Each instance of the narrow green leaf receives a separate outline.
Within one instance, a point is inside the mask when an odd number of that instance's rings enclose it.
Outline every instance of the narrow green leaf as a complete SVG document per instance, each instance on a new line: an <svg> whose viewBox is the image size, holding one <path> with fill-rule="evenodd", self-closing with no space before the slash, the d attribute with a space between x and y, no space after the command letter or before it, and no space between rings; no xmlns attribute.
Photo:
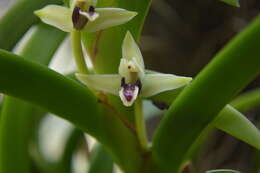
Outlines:
<svg viewBox="0 0 260 173"><path fill-rule="evenodd" d="M217 170L212 170L205 172L208 173L241 173L238 171L227 169L219 169Z"/></svg>
<svg viewBox="0 0 260 173"><path fill-rule="evenodd" d="M231 102L230 104L240 111L244 113L255 107L260 106L260 88L258 88L251 91L249 91L240 95Z"/></svg>
<svg viewBox="0 0 260 173"><path fill-rule="evenodd" d="M226 106L220 113L217 117L213 122L213 125L217 128L224 131L229 134L251 145L260 150L260 132L244 115L237 111L238 110L242 112L245 112L259 105L260 105L260 91L259 89L255 89L255 90L247 92L239 96L234 100L230 104L235 107L233 108L230 106Z"/></svg>
<svg viewBox="0 0 260 173"><path fill-rule="evenodd" d="M0 19L0 47L1 49L12 50L15 45L18 41L31 26L38 20L37 17L32 13L37 9L41 8L50 3L60 3L63 1L59 0L19 0L14 6L10 8L6 14Z"/></svg>
<svg viewBox="0 0 260 173"><path fill-rule="evenodd" d="M97 145L91 153L90 167L89 168L88 173L112 173L113 171L113 161L111 157L104 148L103 146L99 145Z"/></svg>
<svg viewBox="0 0 260 173"><path fill-rule="evenodd" d="M169 172L177 172L189 149L195 140L208 125L217 115L221 110L236 94L259 74L260 70L260 57L258 45L260 44L260 17L257 17L251 25L244 31L240 34L218 54L214 59L195 79L177 98L174 102L159 126L153 140L154 141L153 150L153 156L160 166L162 168ZM243 74L241 71L243 68Z"/></svg>
<svg viewBox="0 0 260 173"><path fill-rule="evenodd" d="M65 146L64 151L61 158L60 162L58 164L58 169L54 172L57 173L71 173L72 171L72 167L73 155L76 151L77 147L79 147L80 142L85 141L84 137L84 133L80 130L76 129L73 129L70 133L66 143Z"/></svg>
<svg viewBox="0 0 260 173"><path fill-rule="evenodd" d="M139 143L134 133L122 124L118 117L106 110L102 114L99 108L98 102L94 95L85 87L80 84L57 73L41 65L27 61L22 58L0 49L0 92L17 97L39 106L45 110L53 113L69 121L79 128L93 136L108 149L116 163L124 170L131 173L137 171L140 167L142 157L139 148Z"/></svg>
<svg viewBox="0 0 260 173"><path fill-rule="evenodd" d="M238 111L232 107L228 105L220 112L216 119L212 122L215 127L226 132L227 133L251 145L260 150L260 132L254 125L254 124L249 121L245 116Z"/></svg>
<svg viewBox="0 0 260 173"><path fill-rule="evenodd" d="M240 5L239 0L219 0L221 1L232 6L236 7L240 7Z"/></svg>
<svg viewBox="0 0 260 173"><path fill-rule="evenodd" d="M32 132L33 124L37 116L37 112L40 112L34 106L28 103L13 97L7 96L4 98L3 109L1 113L0 130L0 172L10 173L17 172L30 173L30 161L28 148ZM25 44L20 47L17 53L24 56L28 59L43 64L48 64L55 52L58 47L65 37L66 34L56 29L50 27L46 25L40 24L31 31L32 32L29 36L25 36L25 40L29 40ZM16 163L14 167L13 165L14 161Z"/></svg>

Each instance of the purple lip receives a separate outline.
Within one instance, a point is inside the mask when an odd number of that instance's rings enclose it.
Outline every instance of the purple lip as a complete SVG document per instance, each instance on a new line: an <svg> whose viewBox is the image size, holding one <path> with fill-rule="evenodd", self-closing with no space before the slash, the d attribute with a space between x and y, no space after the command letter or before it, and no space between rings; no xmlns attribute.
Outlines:
<svg viewBox="0 0 260 173"><path fill-rule="evenodd" d="M130 102L133 98L135 91L136 87L135 89L135 84L126 84L122 87L124 87L123 94L127 101Z"/></svg>

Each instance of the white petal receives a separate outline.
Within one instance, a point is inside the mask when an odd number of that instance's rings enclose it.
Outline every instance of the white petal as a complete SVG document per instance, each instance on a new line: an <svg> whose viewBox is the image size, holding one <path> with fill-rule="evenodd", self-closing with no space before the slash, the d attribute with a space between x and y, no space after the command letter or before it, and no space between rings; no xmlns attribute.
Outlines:
<svg viewBox="0 0 260 173"><path fill-rule="evenodd" d="M142 64L139 63L137 58L135 57L133 57L132 60L134 63L136 67L136 69L138 73L139 78L142 79L144 77L145 73L144 65L143 67Z"/></svg>
<svg viewBox="0 0 260 173"><path fill-rule="evenodd" d="M144 97L149 97L151 96L159 93L162 92L179 88L184 86L188 84L192 79L192 78L187 77L183 77L170 74L146 74L142 82L142 88L141 95Z"/></svg>
<svg viewBox="0 0 260 173"><path fill-rule="evenodd" d="M143 72L144 70L144 63L142 55L140 50L134 39L129 31L126 34L126 35L123 42L122 48L122 52L123 58L125 58L129 60L133 58L134 56L136 59L136 61L142 69Z"/></svg>
<svg viewBox="0 0 260 173"><path fill-rule="evenodd" d="M124 105L128 107L132 106L137 97L139 92L139 89L136 85L135 88L133 95L133 98L129 101L125 98L124 93L124 89L123 86L119 92L119 95L121 100Z"/></svg>
<svg viewBox="0 0 260 173"><path fill-rule="evenodd" d="M79 79L79 80L90 88L91 88L108 93L116 95L118 95L121 87L121 77L118 75L112 75L114 74L109 75L103 74L105 75L96 75L76 74L77 79Z"/></svg>
<svg viewBox="0 0 260 173"><path fill-rule="evenodd" d="M80 11L79 13L87 18L88 18L89 21L92 21L96 20L99 16L99 14L95 12L93 15L90 15L89 12Z"/></svg>
<svg viewBox="0 0 260 173"><path fill-rule="evenodd" d="M136 12L128 11L124 9L116 8L97 8L95 9L99 16L96 20L88 22L84 29L84 31L89 32L94 32L105 29L111 27L115 26L120 25L127 22L137 15L137 13Z"/></svg>
<svg viewBox="0 0 260 173"><path fill-rule="evenodd" d="M48 5L42 9L35 11L35 14L45 23L51 25L60 29L66 32L70 32L73 31L72 14L71 10L68 8L56 5Z"/></svg>
<svg viewBox="0 0 260 173"><path fill-rule="evenodd" d="M129 81L130 76L131 78L130 73L128 69L128 61L126 59L122 58L121 57L119 68L118 70L120 75L125 78L127 83L129 82Z"/></svg>

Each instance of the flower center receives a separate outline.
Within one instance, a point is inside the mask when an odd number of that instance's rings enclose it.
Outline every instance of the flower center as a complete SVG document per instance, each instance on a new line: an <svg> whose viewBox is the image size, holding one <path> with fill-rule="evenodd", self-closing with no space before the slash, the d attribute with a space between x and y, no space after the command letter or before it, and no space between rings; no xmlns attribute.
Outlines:
<svg viewBox="0 0 260 173"><path fill-rule="evenodd" d="M132 99L134 95L136 89L134 84L126 84L124 87L123 92L124 96L129 103Z"/></svg>
<svg viewBox="0 0 260 173"><path fill-rule="evenodd" d="M84 11L80 6L75 6L75 7L72 14L72 19L73 25L76 30L80 30L83 29L89 20L91 21L95 20L98 16L98 15L95 10L95 7L91 6L89 7L88 11Z"/></svg>
<svg viewBox="0 0 260 173"><path fill-rule="evenodd" d="M140 80L138 80L134 83L125 83L125 78L122 78L121 85L121 89L119 93L120 97L122 101L125 106L131 106L136 99L138 95L140 92L141 88L141 84Z"/></svg>

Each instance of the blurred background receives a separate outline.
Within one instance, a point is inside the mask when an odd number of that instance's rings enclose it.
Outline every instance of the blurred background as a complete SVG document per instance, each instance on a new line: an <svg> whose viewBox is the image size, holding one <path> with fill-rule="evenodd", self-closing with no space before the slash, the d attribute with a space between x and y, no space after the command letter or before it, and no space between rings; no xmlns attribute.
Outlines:
<svg viewBox="0 0 260 173"><path fill-rule="evenodd" d="M240 8L236 8L223 3L217 0L154 0L145 24L141 40L141 46L146 66L150 69L167 73L195 77L200 71L216 54L229 41L238 33L252 21L255 16L259 15L260 9L260 0L240 0ZM247 145L222 132L216 130L210 136L202 150L193 164L193 168L198 173L202 173L206 170L220 168L228 168L238 170L244 173L252 173L257 172L257 165L260 165L260 159L257 164L258 153L254 149ZM60 156L64 142L72 128L70 124L52 115L47 115L44 119L39 131L40 141L40 148L45 157L54 161ZM71 58L71 53L68 37L63 44L50 65L51 68L61 73L67 73L74 70L75 66ZM147 116L147 126L150 138L162 116L162 112L147 102L145 108L145 113ZM75 173L86 172L87 165L85 153L79 152L75 154ZM260 125L260 108L256 108L246 114L251 121ZM16 0L0 0L0 16L4 14L5 12ZM244 91L250 90L254 88L260 87L260 78L258 78L247 87ZM94 140L88 139L91 140L90 149ZM243 68L240 72L243 73Z"/></svg>

